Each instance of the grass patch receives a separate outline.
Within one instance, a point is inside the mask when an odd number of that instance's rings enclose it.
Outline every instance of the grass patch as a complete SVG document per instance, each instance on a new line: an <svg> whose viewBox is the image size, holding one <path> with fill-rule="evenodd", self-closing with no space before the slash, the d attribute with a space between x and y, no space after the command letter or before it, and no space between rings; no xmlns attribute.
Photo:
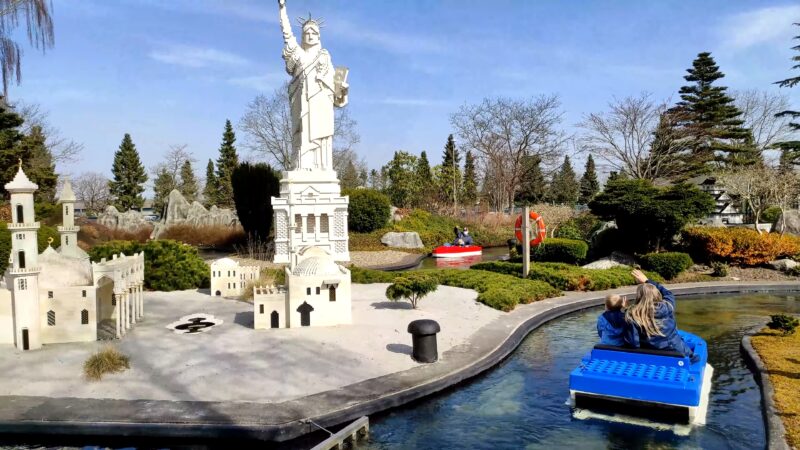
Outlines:
<svg viewBox="0 0 800 450"><path fill-rule="evenodd" d="M561 291L542 281L521 279L520 277L493 272L473 270L441 269L427 269L413 272L429 275L437 279L438 284L476 290L479 294L476 300L490 307L507 312L513 310L517 304L525 304L544 299L561 295ZM374 283L393 283L396 278L404 276L405 272L389 272L351 267L352 282L365 284Z"/></svg>
<svg viewBox="0 0 800 450"><path fill-rule="evenodd" d="M108 374L118 373L130 368L130 364L128 356L124 355L115 348L109 346L90 356L84 363L84 374L87 380L94 381L98 381L102 379L103 375Z"/></svg>
<svg viewBox="0 0 800 450"><path fill-rule="evenodd" d="M170 239L198 247L223 248L231 249L235 245L244 243L247 239L245 232L241 226L205 225L198 226L186 224L176 224L167 228L159 235L159 239Z"/></svg>
<svg viewBox="0 0 800 450"><path fill-rule="evenodd" d="M778 331L765 328L762 332L752 337L751 342L767 368L770 379L775 391L775 402L786 431L786 438L791 448L800 448L800 398L797 394L800 389L800 333L789 335L784 335Z"/></svg>
<svg viewBox="0 0 800 450"><path fill-rule="evenodd" d="M567 291L596 291L637 284L631 273L631 269L627 267L617 267L609 269L587 269L563 263L531 263L528 279L544 282L556 288ZM470 268L474 270L489 271L516 277L521 277L522 269L522 263L498 261L475 264ZM662 283L662 277L652 272L645 272L648 278Z"/></svg>

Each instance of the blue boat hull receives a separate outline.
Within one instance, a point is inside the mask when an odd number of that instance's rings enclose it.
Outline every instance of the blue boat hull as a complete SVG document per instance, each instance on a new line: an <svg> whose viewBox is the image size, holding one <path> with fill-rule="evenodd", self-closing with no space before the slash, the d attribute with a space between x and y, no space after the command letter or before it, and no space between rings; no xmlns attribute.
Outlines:
<svg viewBox="0 0 800 450"><path fill-rule="evenodd" d="M713 369L707 363L707 346L705 341L693 334L680 331L681 336L698 358L693 364L689 358L674 352L639 349L626 349L598 345L583 357L580 365L570 373L570 392L573 406L592 405L594 400L607 400L621 405L619 412L625 414L635 410L646 414L651 411L647 406L660 407L661 412L665 410L675 411L689 423L704 423L708 397Z"/></svg>

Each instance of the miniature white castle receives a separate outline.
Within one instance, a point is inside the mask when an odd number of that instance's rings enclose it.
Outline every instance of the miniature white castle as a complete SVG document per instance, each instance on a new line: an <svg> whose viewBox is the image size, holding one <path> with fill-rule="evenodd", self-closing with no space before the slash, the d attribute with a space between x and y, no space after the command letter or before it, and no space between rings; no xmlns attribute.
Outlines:
<svg viewBox="0 0 800 450"><path fill-rule="evenodd" d="M254 282L259 279L260 269L258 266L241 266L238 262L228 258L222 258L213 262L210 266L211 272L210 291L214 296L235 297L241 296L244 292L247 286L248 281Z"/></svg>
<svg viewBox="0 0 800 450"><path fill-rule="evenodd" d="M144 254L140 253L131 256L115 255L112 260L90 263L88 256L77 245L78 228L74 223L74 205L76 200L68 179L65 183L59 201L62 205L63 224L58 228L62 245L56 251L50 246L39 255L37 245L37 231L40 227L34 216L34 193L39 187L27 178L20 165L16 177L4 187L11 194L12 222L8 224L12 245L9 265L0 284L0 344L14 344L18 350L35 350L46 344L97 340L101 338L120 338L143 314Z"/></svg>
<svg viewBox="0 0 800 450"><path fill-rule="evenodd" d="M303 23L301 44L297 42L292 32L284 4L280 2L279 10L284 42L283 56L287 71L292 77L289 89L292 128L293 170L285 171L280 182L280 197L272 197L275 229L275 263L287 263L285 288L266 287L254 290L255 328L275 328L305 326L325 326L351 323L350 271L336 263L349 261L347 214L349 198L341 195L339 181L333 167L332 147L334 130L334 108L346 105L349 86L346 81L347 69L333 67L329 53L321 47L319 22L309 18Z"/></svg>

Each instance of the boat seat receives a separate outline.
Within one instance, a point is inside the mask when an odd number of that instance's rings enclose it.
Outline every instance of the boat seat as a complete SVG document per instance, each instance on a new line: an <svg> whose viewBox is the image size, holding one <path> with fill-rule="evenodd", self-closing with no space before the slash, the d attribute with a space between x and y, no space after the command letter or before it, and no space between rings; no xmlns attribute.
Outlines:
<svg viewBox="0 0 800 450"><path fill-rule="evenodd" d="M677 351L646 348L639 348L625 347L602 344L596 344L593 349L600 350L617 351L626 353L645 354L670 357L685 358L685 355Z"/></svg>

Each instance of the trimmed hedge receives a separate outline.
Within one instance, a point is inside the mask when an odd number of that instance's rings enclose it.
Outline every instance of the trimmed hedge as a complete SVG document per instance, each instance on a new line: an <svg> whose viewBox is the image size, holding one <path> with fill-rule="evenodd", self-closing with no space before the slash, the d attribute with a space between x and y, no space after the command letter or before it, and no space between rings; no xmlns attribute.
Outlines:
<svg viewBox="0 0 800 450"><path fill-rule="evenodd" d="M545 282L558 289L570 291L591 291L602 290L637 284L631 273L631 269L627 267L617 267L609 269L586 269L563 263L535 263L530 265L529 279ZM475 270L488 271L521 277L522 269L522 264L502 261L489 262L476 264L470 268ZM664 281L660 275L650 272L646 272L648 278L658 281Z"/></svg>
<svg viewBox="0 0 800 450"><path fill-rule="evenodd" d="M781 236L775 233L766 233L760 234L755 230L743 228L726 228L692 227L684 230L682 234L684 242L692 258L696 260L707 262L725 262L743 266L753 266L763 264L784 257L796 257L800 252L800 239L794 236L788 235Z"/></svg>
<svg viewBox="0 0 800 450"><path fill-rule="evenodd" d="M554 238L545 240L531 252L533 261L554 262L560 262L572 264L577 264L585 259L588 251L588 244L581 240Z"/></svg>
<svg viewBox="0 0 800 450"><path fill-rule="evenodd" d="M439 284L476 290L479 294L476 300L493 308L507 312L513 310L517 304L525 304L551 297L560 296L561 292L548 284L540 281L522 279L518 277L483 271L473 270L441 269L431 269L418 271L436 278ZM403 276L404 272L388 272L359 268L354 266L350 268L353 283L392 283L394 279Z"/></svg>
<svg viewBox="0 0 800 450"><path fill-rule="evenodd" d="M92 261L99 261L103 258L110 259L116 254L123 253L128 256L143 250L145 254L145 287L152 290L165 291L182 290L209 287L210 267L201 259L195 247L170 240L157 240L144 243L129 241L113 241L95 246L88 252Z"/></svg>
<svg viewBox="0 0 800 450"><path fill-rule="evenodd" d="M679 274L693 265L693 262L689 254L678 252L664 252L660 253L651 253L641 256L641 263L643 268L654 271L662 276L667 280L675 278Z"/></svg>
<svg viewBox="0 0 800 450"><path fill-rule="evenodd" d="M368 233L386 226L390 216L390 202L387 196L374 189L353 189L347 190L342 194L349 196L348 217L348 224L349 230L361 233Z"/></svg>

